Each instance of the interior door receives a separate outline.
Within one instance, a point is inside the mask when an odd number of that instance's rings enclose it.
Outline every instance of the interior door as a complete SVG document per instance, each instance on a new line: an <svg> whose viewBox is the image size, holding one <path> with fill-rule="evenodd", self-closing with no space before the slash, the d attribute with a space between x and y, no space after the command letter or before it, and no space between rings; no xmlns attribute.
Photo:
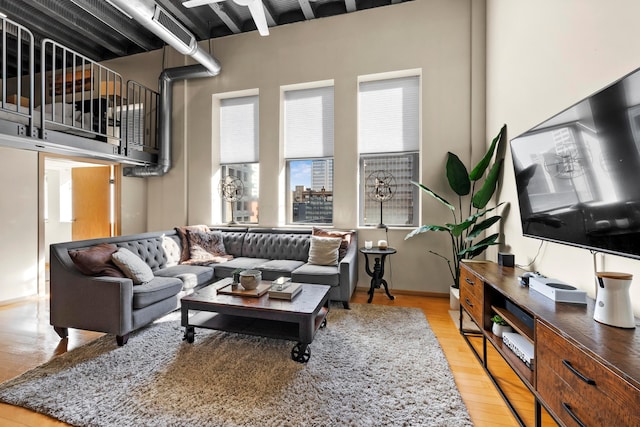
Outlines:
<svg viewBox="0 0 640 427"><path fill-rule="evenodd" d="M111 236L110 211L110 166L101 166L99 167L72 168L72 207L73 211L72 240L79 240Z"/></svg>

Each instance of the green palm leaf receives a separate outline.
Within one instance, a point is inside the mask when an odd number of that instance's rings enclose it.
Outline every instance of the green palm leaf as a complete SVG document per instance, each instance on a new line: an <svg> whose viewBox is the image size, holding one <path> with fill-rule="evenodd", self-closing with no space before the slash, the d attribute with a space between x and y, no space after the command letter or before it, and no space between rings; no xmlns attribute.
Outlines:
<svg viewBox="0 0 640 427"><path fill-rule="evenodd" d="M450 186L454 191L454 192L460 196L464 196L470 193L471 185L467 169L458 156L450 152L448 152L446 167L446 175Z"/></svg>
<svg viewBox="0 0 640 427"><path fill-rule="evenodd" d="M490 162L497 147L501 146L506 136L506 123L500 130L497 136L493 139L489 149L483 158L476 166L469 175L470 180L475 181L479 180L484 174Z"/></svg>

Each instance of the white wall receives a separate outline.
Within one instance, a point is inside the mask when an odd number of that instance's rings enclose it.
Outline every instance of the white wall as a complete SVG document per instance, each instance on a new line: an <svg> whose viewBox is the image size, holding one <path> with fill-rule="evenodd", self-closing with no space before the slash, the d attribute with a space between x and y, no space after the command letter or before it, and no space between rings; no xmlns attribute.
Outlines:
<svg viewBox="0 0 640 427"><path fill-rule="evenodd" d="M284 166L280 125L280 86L331 79L335 82L335 118L334 225L339 228L356 228L358 219L357 132L357 76L409 69L422 69L422 123L421 180L447 195L447 187L444 177L444 159L448 150L456 152L464 159L477 158L484 149L484 2L476 0L418 0L411 2L272 28L269 37L260 37L256 31L212 40L213 54L223 64L220 76L175 84L173 127L173 169L163 178L148 178L148 230L163 229L181 224L211 223L212 197L217 197L215 187L217 136L212 129L212 98L214 94L258 88L260 99L260 226L280 226L280 210L285 192L282 186ZM411 229L389 229L387 241L399 251L391 259L392 286L399 289L446 293L451 282L446 264L440 259L428 253L429 249L449 253L448 240L442 236L423 236L404 242L404 237ZM421 222L442 222L449 219L447 210L434 201L424 199ZM383 230L359 229L360 240L377 240L384 237ZM167 66L173 67L185 64L184 57L168 49ZM361 261L360 286L368 286L368 279ZM144 60L143 55L130 61ZM478 149L472 149L471 139Z"/></svg>
<svg viewBox="0 0 640 427"><path fill-rule="evenodd" d="M604 2L600 0L541 0L534 2L523 0L487 0L487 129L496 129L503 123L507 123L509 140L634 70L640 66L640 45L637 41L637 18L640 14L640 3L636 0L612 0ZM532 268L548 276L563 280L587 291L593 297L595 293L592 256L589 251L546 242ZM533 260L540 243L536 240L522 237L511 159L507 158L503 182L500 191L500 200L510 202L510 210L503 226L505 249L514 253L518 264L527 264ZM640 261L608 255L598 257L598 271L621 271L634 274L635 278L631 291L635 313L640 314Z"/></svg>
<svg viewBox="0 0 640 427"><path fill-rule="evenodd" d="M37 290L37 280L39 272L38 245L38 154L34 152L0 147L0 157L4 165L0 169L0 218L0 273L0 301L9 301L36 294Z"/></svg>

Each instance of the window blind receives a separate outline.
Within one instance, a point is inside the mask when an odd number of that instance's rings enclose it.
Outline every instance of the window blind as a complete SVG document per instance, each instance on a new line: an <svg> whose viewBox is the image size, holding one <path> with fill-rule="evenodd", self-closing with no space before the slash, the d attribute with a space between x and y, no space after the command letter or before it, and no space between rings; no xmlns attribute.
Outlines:
<svg viewBox="0 0 640 427"><path fill-rule="evenodd" d="M318 88L286 91L284 95L284 128L285 158L290 159L328 157L333 157L334 135L334 90L332 86Z"/></svg>
<svg viewBox="0 0 640 427"><path fill-rule="evenodd" d="M419 151L419 76L406 77L365 82L359 83L359 150L362 154Z"/></svg>
<svg viewBox="0 0 640 427"><path fill-rule="evenodd" d="M254 163L259 161L258 133L259 129L258 103L258 96L243 97L222 99L220 103L220 164Z"/></svg>

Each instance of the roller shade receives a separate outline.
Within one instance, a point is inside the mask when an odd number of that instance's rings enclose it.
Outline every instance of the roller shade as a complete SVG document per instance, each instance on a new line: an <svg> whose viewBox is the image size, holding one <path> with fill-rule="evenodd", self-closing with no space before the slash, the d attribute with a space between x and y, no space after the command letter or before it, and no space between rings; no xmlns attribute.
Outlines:
<svg viewBox="0 0 640 427"><path fill-rule="evenodd" d="M220 103L220 164L257 163L259 159L258 135L259 131L258 96L243 97L222 99Z"/></svg>
<svg viewBox="0 0 640 427"><path fill-rule="evenodd" d="M334 142L334 88L330 86L318 88L288 91L284 92L284 128L285 158L290 159L332 157Z"/></svg>
<svg viewBox="0 0 640 427"><path fill-rule="evenodd" d="M359 83L359 150L361 154L385 153L419 151L419 76L399 78L364 82Z"/></svg>

